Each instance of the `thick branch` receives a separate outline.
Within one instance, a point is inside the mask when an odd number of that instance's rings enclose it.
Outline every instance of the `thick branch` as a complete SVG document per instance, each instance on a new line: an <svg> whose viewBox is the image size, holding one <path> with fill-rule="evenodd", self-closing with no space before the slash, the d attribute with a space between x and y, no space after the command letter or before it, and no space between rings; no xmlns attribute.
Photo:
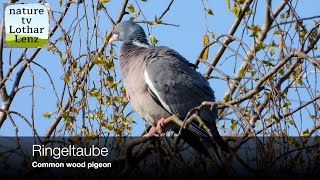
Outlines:
<svg viewBox="0 0 320 180"><path fill-rule="evenodd" d="M2 81L4 77L3 76L3 34L4 20L3 20L1 25L0 34L0 81ZM0 86L1 87L0 89L2 101L3 102L7 101L8 97L7 90L6 92L6 87L4 86Z"/></svg>

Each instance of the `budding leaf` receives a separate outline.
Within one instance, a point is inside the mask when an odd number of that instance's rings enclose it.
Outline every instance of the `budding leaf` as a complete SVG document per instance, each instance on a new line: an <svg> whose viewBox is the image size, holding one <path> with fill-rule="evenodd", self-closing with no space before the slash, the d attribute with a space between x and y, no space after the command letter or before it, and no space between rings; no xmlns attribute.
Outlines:
<svg viewBox="0 0 320 180"><path fill-rule="evenodd" d="M157 19L157 16L155 16L153 24L158 24L162 23L162 19L161 21L158 17Z"/></svg>
<svg viewBox="0 0 320 180"><path fill-rule="evenodd" d="M152 46L154 46L159 42L154 36L150 35L149 36Z"/></svg>
<svg viewBox="0 0 320 180"><path fill-rule="evenodd" d="M230 7L230 0L226 0L226 4L228 9L230 9L231 5Z"/></svg>
<svg viewBox="0 0 320 180"><path fill-rule="evenodd" d="M53 113L54 112L44 112L43 115L45 118L50 118Z"/></svg>
<svg viewBox="0 0 320 180"><path fill-rule="evenodd" d="M213 32L209 32L212 38L214 39L215 37L215 33Z"/></svg>
<svg viewBox="0 0 320 180"><path fill-rule="evenodd" d="M232 119L231 121L232 125L231 126L231 130L234 131L236 130L237 125L236 121Z"/></svg>
<svg viewBox="0 0 320 180"><path fill-rule="evenodd" d="M307 130L303 131L301 135L302 136L304 136L305 137L310 135L308 128Z"/></svg>
<svg viewBox="0 0 320 180"><path fill-rule="evenodd" d="M275 52L273 48L271 46L270 48L270 55L273 56Z"/></svg>
<svg viewBox="0 0 320 180"><path fill-rule="evenodd" d="M203 41L202 42L204 48L209 42L209 37L206 33L203 37ZM209 59L208 58L209 50L209 48L207 47L202 55L202 59L205 60Z"/></svg>
<svg viewBox="0 0 320 180"><path fill-rule="evenodd" d="M135 12L133 5L132 4L128 6L128 11L132 13Z"/></svg>
<svg viewBox="0 0 320 180"><path fill-rule="evenodd" d="M205 12L206 12L210 15L214 15L212 10L207 8L204 8Z"/></svg>
<svg viewBox="0 0 320 180"><path fill-rule="evenodd" d="M69 70L68 70L65 75L63 79L66 83L71 83L70 76L71 78L72 72Z"/></svg>

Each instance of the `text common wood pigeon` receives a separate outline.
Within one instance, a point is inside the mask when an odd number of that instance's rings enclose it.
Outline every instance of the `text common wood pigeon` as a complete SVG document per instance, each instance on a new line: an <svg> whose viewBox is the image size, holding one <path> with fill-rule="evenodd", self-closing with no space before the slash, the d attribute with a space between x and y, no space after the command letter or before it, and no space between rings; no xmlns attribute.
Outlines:
<svg viewBox="0 0 320 180"><path fill-rule="evenodd" d="M113 36L110 38L109 43L119 40L123 42L120 51L119 59L120 63L120 68L123 78L123 82L130 100L133 110L137 112L143 119L153 126L149 132L156 134L163 125L163 120L175 113L179 118L183 120L191 109L198 106L204 101L215 101L214 93L206 79L199 73L192 68L187 60L175 51L167 47L163 46L154 47L149 45L143 28L137 24L131 21L125 21L116 25L113 31ZM219 134L216 126L217 112L216 107L212 110L208 107L201 109L200 114L201 118L210 129L213 135L213 139L195 122L188 126L188 129L183 131L182 138L188 143L203 153L206 151L208 144L215 147L216 144L223 150L227 152L228 150L227 146ZM202 144L204 138L206 145Z"/></svg>

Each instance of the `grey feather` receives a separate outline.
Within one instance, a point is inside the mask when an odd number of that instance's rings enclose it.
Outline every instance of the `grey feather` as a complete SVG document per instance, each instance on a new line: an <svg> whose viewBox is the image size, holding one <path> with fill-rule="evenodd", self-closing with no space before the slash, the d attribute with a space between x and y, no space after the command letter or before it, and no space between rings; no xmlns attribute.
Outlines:
<svg viewBox="0 0 320 180"><path fill-rule="evenodd" d="M215 101L214 93L206 79L198 72L191 68L187 60L173 50L166 47L149 47L158 53L156 57L151 54L147 55L148 62L145 69L151 82L157 93L159 99L167 105L163 107L170 107L166 110L172 114L177 114L181 119L185 118L190 110L200 105L204 101ZM205 107L200 111L200 115L205 124L209 127L213 135L214 140L220 147L226 151L228 150L217 129L215 120L217 119L217 109L210 110L210 107ZM189 129L203 138L205 138L209 141L211 139L202 128L201 130L195 122Z"/></svg>
<svg viewBox="0 0 320 180"><path fill-rule="evenodd" d="M148 51L148 48L138 47L132 44L128 43L124 43L120 50L120 69L123 77L123 81L133 109L135 111L145 120L151 125L157 123L157 120L161 119L161 118L170 116L166 109L163 108L161 104L157 103L154 99L149 92L148 87L145 81L144 76L144 70L146 66L145 55Z"/></svg>

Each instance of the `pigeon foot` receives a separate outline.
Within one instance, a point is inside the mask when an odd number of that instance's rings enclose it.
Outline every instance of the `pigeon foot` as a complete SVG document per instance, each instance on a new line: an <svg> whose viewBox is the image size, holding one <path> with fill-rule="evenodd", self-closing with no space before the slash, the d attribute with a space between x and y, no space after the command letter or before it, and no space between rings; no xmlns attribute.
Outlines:
<svg viewBox="0 0 320 180"><path fill-rule="evenodd" d="M158 120L156 126L152 126L147 134L147 136L154 136L158 137L162 132L164 132L165 127L165 123L164 122L165 118L162 118Z"/></svg>

